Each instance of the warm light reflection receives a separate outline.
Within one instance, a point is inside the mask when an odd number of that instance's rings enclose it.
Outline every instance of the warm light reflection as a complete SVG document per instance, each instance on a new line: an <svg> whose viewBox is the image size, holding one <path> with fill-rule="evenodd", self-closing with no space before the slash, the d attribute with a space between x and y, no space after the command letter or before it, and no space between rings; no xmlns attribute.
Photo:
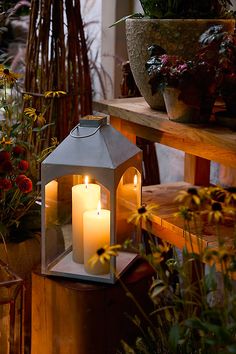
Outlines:
<svg viewBox="0 0 236 354"><path fill-rule="evenodd" d="M85 181L86 188L88 188L88 184L89 180L88 176L85 176L84 183Z"/></svg>
<svg viewBox="0 0 236 354"><path fill-rule="evenodd" d="M101 211L101 202L99 199L97 209L97 215L100 215Z"/></svg>
<svg viewBox="0 0 236 354"><path fill-rule="evenodd" d="M135 173L133 184L134 182L134 188L138 187L137 186L138 179L136 174Z"/></svg>

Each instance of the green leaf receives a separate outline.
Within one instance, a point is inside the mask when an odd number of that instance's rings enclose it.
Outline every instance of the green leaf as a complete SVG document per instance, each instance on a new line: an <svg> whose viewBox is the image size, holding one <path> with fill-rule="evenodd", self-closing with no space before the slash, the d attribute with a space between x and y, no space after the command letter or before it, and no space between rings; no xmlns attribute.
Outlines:
<svg viewBox="0 0 236 354"><path fill-rule="evenodd" d="M170 348L175 352L176 352L178 344L179 344L180 336L180 328L179 324L174 324L171 328L169 334L169 340Z"/></svg>
<svg viewBox="0 0 236 354"><path fill-rule="evenodd" d="M125 16L118 20L116 22L109 26L109 28L113 27L120 23L124 22L126 19L133 18L141 18L144 16L140 13L136 13L129 15Z"/></svg>
<svg viewBox="0 0 236 354"><path fill-rule="evenodd" d="M204 277L204 281L207 292L214 291L217 289L216 272L216 268L214 264L213 266L209 268L209 273Z"/></svg>

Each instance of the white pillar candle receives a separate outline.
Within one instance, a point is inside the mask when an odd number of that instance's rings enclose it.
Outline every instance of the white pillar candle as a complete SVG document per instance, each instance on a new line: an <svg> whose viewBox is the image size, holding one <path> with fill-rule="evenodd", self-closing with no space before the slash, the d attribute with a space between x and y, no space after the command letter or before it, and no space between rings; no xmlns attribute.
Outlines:
<svg viewBox="0 0 236 354"><path fill-rule="evenodd" d="M95 184L87 183L87 177L85 183L76 185L72 187L72 233L73 255L73 260L78 263L84 263L83 237L83 213L88 210L91 210L96 208L100 199L101 189L99 185Z"/></svg>
<svg viewBox="0 0 236 354"><path fill-rule="evenodd" d="M57 218L57 209L58 189L58 182L54 180L53 180L46 185L45 186L45 205L46 221L46 225L48 225L52 223L55 223Z"/></svg>
<svg viewBox="0 0 236 354"><path fill-rule="evenodd" d="M106 274L109 273L110 267L110 263L106 261L104 265L99 261L92 267L88 262L91 257L96 254L97 250L105 246L106 245L110 245L110 211L105 209L98 210L86 211L83 216L84 238L84 264L86 272L96 275Z"/></svg>

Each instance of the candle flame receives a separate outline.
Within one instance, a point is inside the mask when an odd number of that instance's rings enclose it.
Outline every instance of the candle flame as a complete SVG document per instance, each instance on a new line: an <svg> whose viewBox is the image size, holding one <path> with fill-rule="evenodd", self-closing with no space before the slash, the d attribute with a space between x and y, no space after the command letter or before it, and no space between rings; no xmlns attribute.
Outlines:
<svg viewBox="0 0 236 354"><path fill-rule="evenodd" d="M134 186L136 189L137 186L138 178L136 174L135 173L133 184L134 182Z"/></svg>
<svg viewBox="0 0 236 354"><path fill-rule="evenodd" d="M101 209L101 202L99 199L97 209L97 214L100 215Z"/></svg>
<svg viewBox="0 0 236 354"><path fill-rule="evenodd" d="M84 183L85 181L86 188L88 188L88 182L89 180L88 176L85 176Z"/></svg>

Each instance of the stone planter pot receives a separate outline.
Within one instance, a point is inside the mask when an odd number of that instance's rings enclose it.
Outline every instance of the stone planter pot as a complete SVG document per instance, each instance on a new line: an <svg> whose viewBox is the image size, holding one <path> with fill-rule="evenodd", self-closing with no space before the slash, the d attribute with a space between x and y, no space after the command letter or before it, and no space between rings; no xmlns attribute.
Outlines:
<svg viewBox="0 0 236 354"><path fill-rule="evenodd" d="M194 123L201 124L208 123L212 110L215 101L214 97L210 99L206 97L200 104L199 102L199 106L192 106L187 104L179 99L180 93L179 89L170 87L166 87L163 92L163 95L167 113L170 120L173 120L177 122L186 123Z"/></svg>
<svg viewBox="0 0 236 354"><path fill-rule="evenodd" d="M131 69L136 83L141 93L152 109L165 109L162 95L159 93L152 95L150 85L148 84L149 78L145 68L145 64L149 57L147 49L151 44L157 44L164 48L168 54L173 54L181 56L188 59L193 57L197 50L198 46L198 41L200 34L214 24L222 24L227 31L234 32L235 20L203 19L126 19L126 31L127 47Z"/></svg>
<svg viewBox="0 0 236 354"><path fill-rule="evenodd" d="M166 109L169 119L177 122L188 123L195 123L199 122L200 118L200 107L198 108L192 107L186 104L181 100L179 98L180 92L179 90L175 88L167 87L163 92L164 101L165 103Z"/></svg>

